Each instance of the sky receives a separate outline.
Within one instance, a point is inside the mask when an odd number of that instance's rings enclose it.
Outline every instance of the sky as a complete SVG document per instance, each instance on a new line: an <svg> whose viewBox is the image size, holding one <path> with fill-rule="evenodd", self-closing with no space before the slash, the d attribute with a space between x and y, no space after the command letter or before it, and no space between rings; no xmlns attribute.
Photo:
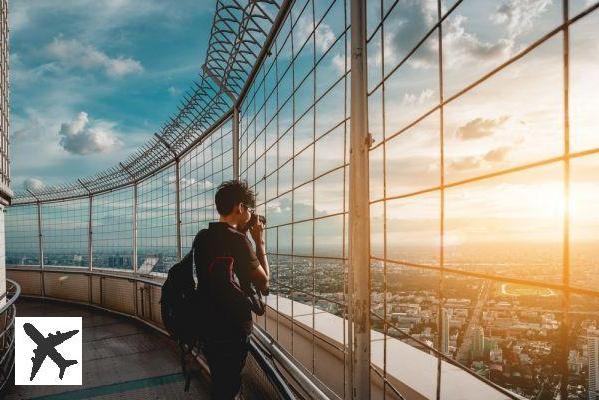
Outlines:
<svg viewBox="0 0 599 400"><path fill-rule="evenodd" d="M151 0L19 0L10 2L9 17L10 29L11 187L16 191L72 181L110 167L124 159L158 130L167 117L175 112L183 93L197 76L204 59L215 5L214 1L179 0L175 1Z"/></svg>

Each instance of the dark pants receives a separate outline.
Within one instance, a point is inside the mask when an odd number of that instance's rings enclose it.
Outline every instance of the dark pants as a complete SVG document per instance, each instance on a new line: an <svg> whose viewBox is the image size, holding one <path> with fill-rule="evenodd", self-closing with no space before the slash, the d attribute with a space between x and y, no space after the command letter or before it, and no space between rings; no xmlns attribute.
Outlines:
<svg viewBox="0 0 599 400"><path fill-rule="evenodd" d="M204 343L204 352L209 366L212 381L211 394L213 400L227 400L234 399L241 387L241 372L244 366L249 347L249 336L244 335L236 339L216 340L217 339L206 340Z"/></svg>

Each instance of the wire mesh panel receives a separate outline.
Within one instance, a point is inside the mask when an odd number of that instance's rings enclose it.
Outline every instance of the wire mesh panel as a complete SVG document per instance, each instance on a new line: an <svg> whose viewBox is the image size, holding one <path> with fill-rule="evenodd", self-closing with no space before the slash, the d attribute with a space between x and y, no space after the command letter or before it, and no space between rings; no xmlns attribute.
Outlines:
<svg viewBox="0 0 599 400"><path fill-rule="evenodd" d="M343 318L346 312L344 295L347 226L347 154L348 110L346 105L348 86L348 69L346 50L349 38L345 1L304 1L294 1L290 12L275 40L270 56L261 67L241 107L240 150L240 174L257 192L257 211L267 217L266 239L273 293L278 294L271 305L280 312L271 330L268 319L264 321L270 333L287 346L288 350L310 371L322 379L324 366L318 362L320 354L314 331L339 331L334 335L341 347L345 345L344 323L336 324L323 315L331 313ZM344 396L344 370L338 367L334 378L337 394ZM292 320L289 333L283 333L288 320Z"/></svg>
<svg viewBox="0 0 599 400"><path fill-rule="evenodd" d="M175 166L171 165L138 183L137 216L137 252L138 272L144 274L164 274L177 261L176 242L176 212L175 197L176 183Z"/></svg>
<svg viewBox="0 0 599 400"><path fill-rule="evenodd" d="M373 347L372 362L381 364L378 379L388 387L383 396L414 391L427 398L451 398L466 395L476 398L553 398L559 392L562 398L586 398L591 384L585 367L572 367L586 352L587 340L568 338L568 332L586 335L588 327L599 324L592 301L577 303L577 319L568 314L573 282L596 292L596 271L593 267L597 249L591 226L597 227L590 205L598 190L586 180L596 165L597 142L588 135L594 117L589 114L589 92L598 79L587 79L597 51L590 51L590 37L597 37L597 1L512 2L443 0L438 2L367 2L369 130L375 140L370 152L371 239L373 327L383 334ZM429 386L408 375L415 365L393 361L408 355L430 360L420 369ZM413 382L406 387L393 381L399 377L401 382Z"/></svg>
<svg viewBox="0 0 599 400"><path fill-rule="evenodd" d="M75 267L83 267L88 266L89 260L88 253L89 209L89 198L46 203L41 204L41 214L44 261L44 266Z"/></svg>
<svg viewBox="0 0 599 400"><path fill-rule="evenodd" d="M193 239L199 230L207 228L209 222L218 220L218 214L215 207L214 200L216 189L222 182L233 178L232 139L232 121L228 120L197 146L184 156L180 162L180 191L181 213L181 232L182 254L188 253Z"/></svg>
<svg viewBox="0 0 599 400"><path fill-rule="evenodd" d="M39 250L39 238L37 209L37 205L24 205L22 206L12 206L7 208L5 217L6 265L40 265Z"/></svg>
<svg viewBox="0 0 599 400"><path fill-rule="evenodd" d="M133 270L133 250L132 246L133 232L133 188L128 187L123 189L94 196L92 204L92 245L93 268L111 268L123 270Z"/></svg>

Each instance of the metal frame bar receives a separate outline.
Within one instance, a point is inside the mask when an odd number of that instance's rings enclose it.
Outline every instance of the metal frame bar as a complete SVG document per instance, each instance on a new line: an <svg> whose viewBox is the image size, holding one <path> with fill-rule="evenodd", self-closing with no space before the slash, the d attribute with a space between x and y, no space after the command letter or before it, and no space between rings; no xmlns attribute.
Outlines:
<svg viewBox="0 0 599 400"><path fill-rule="evenodd" d="M137 229L137 215L138 193L138 183L136 182L133 186L133 199L132 222L132 261L133 271L136 276L138 272L137 242L137 236L138 238Z"/></svg>
<svg viewBox="0 0 599 400"><path fill-rule="evenodd" d="M180 160L177 156L175 164L175 208L176 216L175 214L176 222L176 228L177 256L177 260L181 260L182 256L181 230L181 218L180 195Z"/></svg>
<svg viewBox="0 0 599 400"><path fill-rule="evenodd" d="M239 179L240 174L239 167L239 129L240 125L239 116L239 110L238 106L234 106L233 111L232 122L233 126L232 133L233 170L233 179Z"/></svg>
<svg viewBox="0 0 599 400"><path fill-rule="evenodd" d="M370 320L370 239L369 171L369 149L372 143L372 137L369 133L367 120L368 110L367 87L366 46L366 0L351 0L351 72L350 153L349 206L349 273L350 279L349 302L349 328L352 334L349 346L352 350L351 359L351 377L352 399L370 399L370 357L371 353Z"/></svg>

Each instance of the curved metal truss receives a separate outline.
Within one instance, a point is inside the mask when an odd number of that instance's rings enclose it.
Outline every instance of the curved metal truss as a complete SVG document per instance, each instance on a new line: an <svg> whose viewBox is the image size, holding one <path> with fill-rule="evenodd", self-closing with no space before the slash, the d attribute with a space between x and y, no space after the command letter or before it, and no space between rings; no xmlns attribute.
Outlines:
<svg viewBox="0 0 599 400"><path fill-rule="evenodd" d="M241 97L253 73L264 54L271 31L276 28L275 22L285 10L285 0L217 0L207 54L198 79L184 95L177 111L148 142L119 164L91 176L78 179L74 182L50 186L34 191L28 190L15 193L12 203L17 204L29 203L37 201L49 201L84 196L132 184L176 160L191 146L201 140L230 113Z"/></svg>

